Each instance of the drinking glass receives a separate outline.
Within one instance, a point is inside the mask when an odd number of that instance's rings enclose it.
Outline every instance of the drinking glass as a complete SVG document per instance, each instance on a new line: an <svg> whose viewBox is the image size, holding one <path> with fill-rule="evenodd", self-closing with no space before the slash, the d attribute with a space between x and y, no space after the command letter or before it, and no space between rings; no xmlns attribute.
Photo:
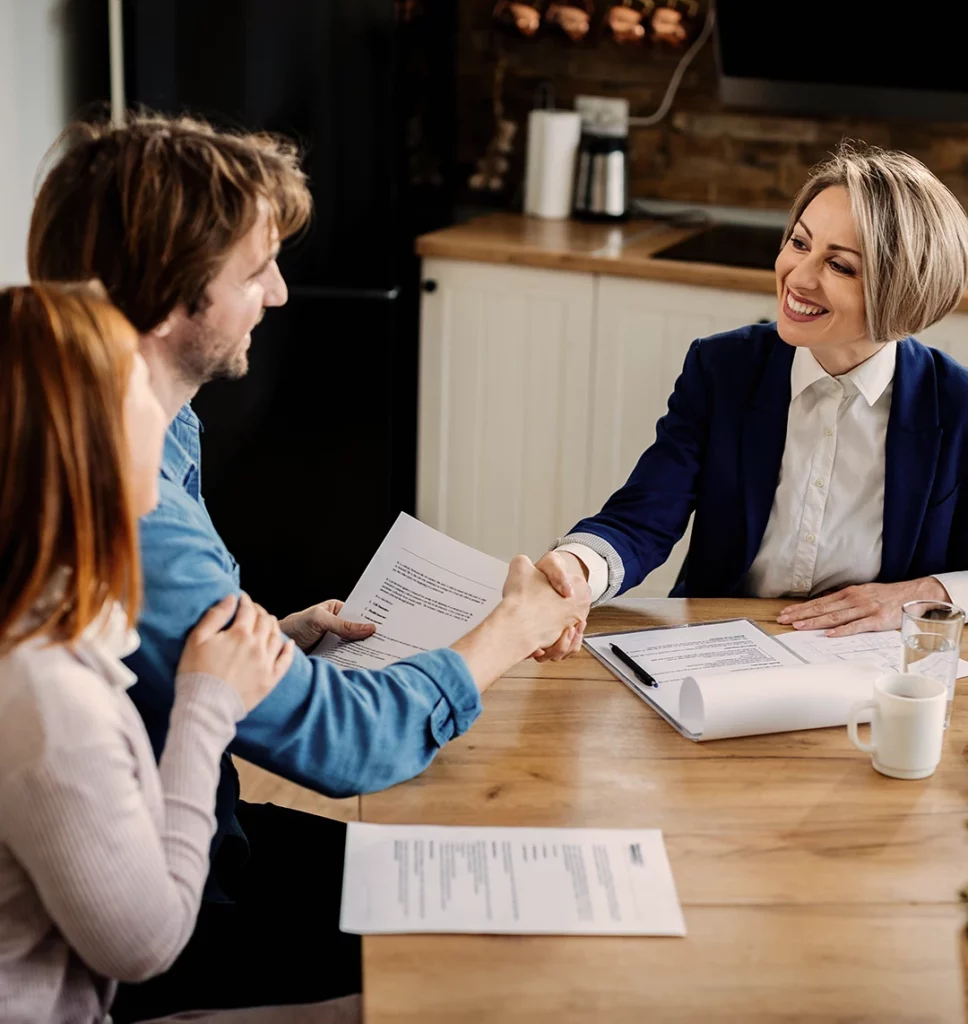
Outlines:
<svg viewBox="0 0 968 1024"><path fill-rule="evenodd" d="M949 602L933 601L912 601L902 605L902 671L929 677L943 683L948 691L944 722L945 730L949 725L959 658L962 633L965 621L965 611Z"/></svg>

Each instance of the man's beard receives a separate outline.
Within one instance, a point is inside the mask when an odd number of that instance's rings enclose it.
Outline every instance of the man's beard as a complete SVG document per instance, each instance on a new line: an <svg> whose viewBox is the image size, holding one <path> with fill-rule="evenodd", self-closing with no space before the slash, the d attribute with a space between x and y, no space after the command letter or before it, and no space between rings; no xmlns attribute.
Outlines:
<svg viewBox="0 0 968 1024"><path fill-rule="evenodd" d="M247 347L242 339L234 343L213 328L204 323L197 317L189 321L188 329L177 348L175 355L177 361L179 377L186 383L196 388L214 379L239 379L248 373L248 358Z"/></svg>

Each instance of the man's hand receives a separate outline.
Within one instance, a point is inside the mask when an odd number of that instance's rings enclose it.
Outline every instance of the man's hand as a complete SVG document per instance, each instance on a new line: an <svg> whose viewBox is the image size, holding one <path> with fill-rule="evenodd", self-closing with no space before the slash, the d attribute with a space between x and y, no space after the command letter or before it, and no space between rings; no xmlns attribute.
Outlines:
<svg viewBox="0 0 968 1024"><path fill-rule="evenodd" d="M583 587L587 591L587 570L581 561L570 552L559 552L553 550L544 555L534 566L547 577L550 584L562 597L570 598ZM536 650L532 656L537 662L556 661L561 660L580 650L590 603L590 599L585 607L583 621L576 626L565 630L554 645L548 648Z"/></svg>
<svg viewBox="0 0 968 1024"><path fill-rule="evenodd" d="M301 650L306 651L312 648L319 640L325 632L332 632L349 641L363 639L373 634L376 628L373 624L352 622L338 617L344 605L341 600L331 599L285 617L279 624L282 632L294 640Z"/></svg>
<svg viewBox="0 0 968 1024"><path fill-rule="evenodd" d="M932 576L915 580L891 584L868 584L851 586L813 600L783 608L776 620L782 624L792 624L797 630L826 629L829 637L841 637L863 632L895 629L901 627L901 607L905 602L915 600L950 600L948 593L940 582Z"/></svg>

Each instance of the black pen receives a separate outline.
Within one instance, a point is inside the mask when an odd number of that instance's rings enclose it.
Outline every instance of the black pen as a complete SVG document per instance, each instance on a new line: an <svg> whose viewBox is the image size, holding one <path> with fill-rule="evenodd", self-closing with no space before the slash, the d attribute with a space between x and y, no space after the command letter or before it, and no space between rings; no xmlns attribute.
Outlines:
<svg viewBox="0 0 968 1024"><path fill-rule="evenodd" d="M610 643L609 646L611 650L619 660L629 667L638 679L648 686L653 687L657 687L658 683L645 669L640 666L627 654L613 643Z"/></svg>

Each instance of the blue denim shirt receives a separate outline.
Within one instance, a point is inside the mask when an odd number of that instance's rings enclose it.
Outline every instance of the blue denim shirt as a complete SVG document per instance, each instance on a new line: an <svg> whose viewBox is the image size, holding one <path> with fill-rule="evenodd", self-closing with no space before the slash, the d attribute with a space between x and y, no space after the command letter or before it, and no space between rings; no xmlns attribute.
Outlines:
<svg viewBox="0 0 968 1024"><path fill-rule="evenodd" d="M443 744L466 730L481 712L480 694L461 656L448 649L425 652L378 671L343 670L322 659L296 652L293 665L274 691L240 723L231 751L277 774L330 796L339 797L382 789L412 777L427 767ZM200 423L189 405L183 406L167 432L161 471L159 505L139 523L145 596L138 628L142 646L126 660L139 679L129 692L145 722L157 758L166 738L177 664L187 635L208 607L240 588L239 568L214 527L201 496ZM212 852L233 822L239 784L230 758L224 757L216 807L218 827ZM285 480L266 482L279 488L279 500L285 500Z"/></svg>

